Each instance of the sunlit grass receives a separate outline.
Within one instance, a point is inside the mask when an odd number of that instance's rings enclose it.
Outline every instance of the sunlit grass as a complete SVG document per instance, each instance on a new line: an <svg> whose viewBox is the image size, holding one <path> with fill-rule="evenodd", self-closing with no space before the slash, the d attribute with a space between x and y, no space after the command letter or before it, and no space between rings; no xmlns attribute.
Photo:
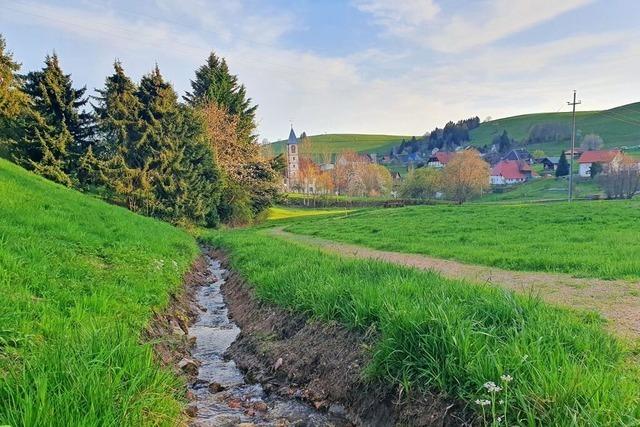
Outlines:
<svg viewBox="0 0 640 427"><path fill-rule="evenodd" d="M181 417L183 384L174 374L156 364L150 345L141 343L141 332L152 315L152 308L157 310L168 304L168 292L179 290L183 273L188 269L198 250L192 237L169 225L141 216L51 183L0 159L0 317L0 425L23 426L98 426L175 425Z"/></svg>
<svg viewBox="0 0 640 427"><path fill-rule="evenodd" d="M286 229L296 233L313 235L338 241L358 244L378 249L411 253L416 253L515 270L562 272L587 277L639 279L640 275L640 204L636 201L591 201L583 202L524 205L419 206L396 209L374 209L344 218L315 218L289 225Z"/></svg>
<svg viewBox="0 0 640 427"><path fill-rule="evenodd" d="M474 401L493 398L501 416L505 411L507 418L501 425L550 425L559 426L610 425L636 425L640 420L640 388L638 373L632 370L626 346L604 332L597 316L576 314L544 304L536 299L515 295L507 291L487 286L471 286L462 281L446 279L434 273L419 271L380 262L346 259L266 236L255 230L237 230L212 235L208 240L230 251L232 264L254 286L256 294L262 299L323 320L336 320L348 327L363 331L377 331L378 341L373 351L373 361L366 371L369 378L400 385L406 389L418 389L442 392L465 401L479 414L483 409ZM502 385L501 375L512 375L507 396L504 390L491 396L483 385L490 380ZM497 399L506 400L506 404L498 404Z"/></svg>
<svg viewBox="0 0 640 427"><path fill-rule="evenodd" d="M269 220L278 220L311 216L343 214L347 211L344 209L319 209L291 208L275 206L268 209L267 218Z"/></svg>

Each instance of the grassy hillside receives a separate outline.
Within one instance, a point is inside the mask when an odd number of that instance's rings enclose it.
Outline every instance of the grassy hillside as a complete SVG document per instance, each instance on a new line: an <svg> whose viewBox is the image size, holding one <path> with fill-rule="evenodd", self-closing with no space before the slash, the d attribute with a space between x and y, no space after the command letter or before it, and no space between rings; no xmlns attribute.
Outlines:
<svg viewBox="0 0 640 427"><path fill-rule="evenodd" d="M141 332L155 310L167 305L169 293L180 288L181 278L199 252L194 240L187 234L167 224L140 216L40 178L0 158L0 316L0 425L25 426L97 426L176 425L182 409L182 384L171 372L160 367L155 363L150 345L141 345Z"/></svg>
<svg viewBox="0 0 640 427"><path fill-rule="evenodd" d="M328 150L332 153L339 153L345 151L355 151L359 153L388 153L392 146L399 145L403 138L411 138L406 136L388 135L350 134L327 134L321 135L309 136L313 153L319 155ZM286 148L286 141L277 141L268 145L266 149L271 150L276 154L284 152Z"/></svg>
<svg viewBox="0 0 640 427"><path fill-rule="evenodd" d="M640 102L601 111L577 111L576 128L583 135L591 133L596 133L604 139L605 147L640 146ZM479 146L490 144L495 136L500 135L505 129L511 137L519 141L524 139L533 125L543 123L563 123L570 124L572 115L569 111L557 113L545 113L529 114L498 119L483 123L477 128L471 131L471 144ZM333 153L350 150L362 153L386 153L394 146L399 144L403 138L410 140L411 136L351 134L328 134L322 135L310 136L314 153L319 154L328 148ZM569 140L531 145L530 150L541 149L549 155L558 155L562 149L568 147ZM276 154L284 152L286 141L278 141L268 145L267 150L271 150ZM640 149L635 149L630 152L640 154Z"/></svg>
<svg viewBox="0 0 640 427"><path fill-rule="evenodd" d="M601 201L532 205L485 205L409 207L400 209L377 209L353 214L345 218L337 217L318 218L287 227L292 232L315 235L338 241L360 244L378 249L423 254L515 270L562 272L588 277L640 279L640 247L637 243L640 233L640 204L636 201L631 202Z"/></svg>
<svg viewBox="0 0 640 427"><path fill-rule="evenodd" d="M633 103L608 110L598 111L588 111L578 112L576 116L576 129L584 135L591 133L596 133L602 137L606 147L636 146L640 144L640 103ZM570 124L572 115L569 111L559 113L550 113L530 114L493 120L482 124L471 132L472 144L480 146L491 143L494 137L506 130L511 137L519 141L525 138L533 125L539 123L556 123L560 122ZM566 141L531 145L530 150L541 148L549 155L558 155L562 148L567 148L569 140Z"/></svg>
<svg viewBox="0 0 640 427"><path fill-rule="evenodd" d="M268 236L254 230L234 230L213 235L212 242L229 250L233 267L251 282L259 298L322 320L332 320L376 338L371 364L364 369L367 377L401 388L401 397L409 390L435 391L463 401L478 414L484 414L487 425L634 425L640 420L639 387L636 374L630 373L630 355L620 343L602 331L600 322L593 317L554 308L532 298L520 296L489 286L471 286L466 282L444 278L438 274L401 267L377 261L350 260ZM405 229L395 237L412 235ZM500 390L490 387L489 381L496 383ZM487 398L488 406L479 405Z"/></svg>

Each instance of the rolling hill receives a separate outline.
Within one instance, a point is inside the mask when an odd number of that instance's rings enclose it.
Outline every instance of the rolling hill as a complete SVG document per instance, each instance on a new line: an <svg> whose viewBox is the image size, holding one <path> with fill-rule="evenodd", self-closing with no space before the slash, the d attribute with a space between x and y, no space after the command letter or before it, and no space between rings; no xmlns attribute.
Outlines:
<svg viewBox="0 0 640 427"><path fill-rule="evenodd" d="M631 152L640 152L640 102L638 102L600 111L581 111L577 113L576 126L578 133L584 135L595 132L603 138L605 147L628 147ZM515 116L497 119L482 123L479 127L470 132L471 144L477 146L482 146L491 143L494 137L506 130L511 137L519 141L527 137L530 129L533 125L551 123L571 123L571 112L559 112L557 113L538 113ZM327 134L310 136L313 153L319 154L328 149L333 153L350 150L362 153L384 153L389 151L394 145L398 145L403 138L408 139L412 136L360 134ZM549 155L558 155L561 149L568 146L569 139L561 141L557 141L531 145L530 149L541 149ZM286 141L282 140L267 145L264 149L271 150L276 154L283 152Z"/></svg>
<svg viewBox="0 0 640 427"><path fill-rule="evenodd" d="M403 138L410 138L410 136L386 135L362 134L326 134L310 136L312 152L316 157L329 150L333 154L345 151L354 151L360 153L386 153L394 146L400 144ZM269 144L264 147L267 150L272 150L274 154L284 153L286 141L282 140Z"/></svg>

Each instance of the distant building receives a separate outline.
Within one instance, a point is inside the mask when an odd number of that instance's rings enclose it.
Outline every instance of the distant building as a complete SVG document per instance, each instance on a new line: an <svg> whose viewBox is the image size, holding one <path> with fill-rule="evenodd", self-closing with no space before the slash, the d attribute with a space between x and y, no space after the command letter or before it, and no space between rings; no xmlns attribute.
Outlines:
<svg viewBox="0 0 640 427"><path fill-rule="evenodd" d="M298 140L294 131L292 126L287 143L287 167L286 171L285 184L289 190L296 186L298 182L299 172L299 161L298 144Z"/></svg>
<svg viewBox="0 0 640 427"><path fill-rule="evenodd" d="M426 163L427 167L442 168L447 165L456 153L451 152L437 151L431 155L428 159Z"/></svg>
<svg viewBox="0 0 640 427"><path fill-rule="evenodd" d="M557 169L559 162L560 157L544 157L540 159L539 158L538 162L543 165L544 170L553 171Z"/></svg>
<svg viewBox="0 0 640 427"><path fill-rule="evenodd" d="M503 156L502 160L524 161L530 163L531 163L533 157L528 150L524 149L513 149Z"/></svg>
<svg viewBox="0 0 640 427"><path fill-rule="evenodd" d="M530 165L527 161L509 160L502 160L492 168L490 179L491 185L506 185L523 183L538 175L531 169Z"/></svg>
<svg viewBox="0 0 640 427"><path fill-rule="evenodd" d="M606 174L608 169L622 161L622 152L616 149L614 150L603 150L585 151L580 157L578 161L579 165L579 176L584 177L591 177L591 168L593 164L600 164L602 167L602 173Z"/></svg>

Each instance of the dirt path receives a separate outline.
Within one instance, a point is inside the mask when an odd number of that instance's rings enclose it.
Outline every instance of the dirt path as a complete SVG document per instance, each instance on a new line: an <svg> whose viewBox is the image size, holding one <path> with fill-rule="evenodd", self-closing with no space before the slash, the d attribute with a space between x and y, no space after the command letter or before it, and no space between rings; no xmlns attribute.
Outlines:
<svg viewBox="0 0 640 427"><path fill-rule="evenodd" d="M640 339L640 284L619 280L607 280L587 278L576 278L566 274L509 271L492 267L466 264L455 261L440 259L418 254L410 254L378 250L350 244L341 243L311 236L299 235L287 232L280 228L267 229L268 234L350 257L365 259L375 259L426 270L432 270L450 278L465 279L475 283L490 283L523 293L538 295L546 301L563 306L597 311L610 322L607 327L618 335L632 339Z"/></svg>

